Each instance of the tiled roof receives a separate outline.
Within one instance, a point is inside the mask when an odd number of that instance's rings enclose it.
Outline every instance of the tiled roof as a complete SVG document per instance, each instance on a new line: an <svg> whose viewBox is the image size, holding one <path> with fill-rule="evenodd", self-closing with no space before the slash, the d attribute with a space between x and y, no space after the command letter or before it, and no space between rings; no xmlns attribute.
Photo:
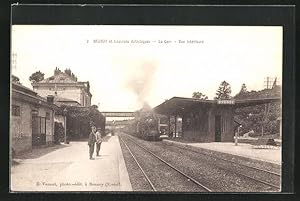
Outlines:
<svg viewBox="0 0 300 201"><path fill-rule="evenodd" d="M34 96L38 96L36 95L38 94L31 89L22 85L22 84L14 82L12 82L12 89L14 89L30 94Z"/></svg>
<svg viewBox="0 0 300 201"><path fill-rule="evenodd" d="M20 84L16 83L12 83L12 94L11 92L12 99L19 99L23 101L25 101L52 108L56 110L59 110L58 106L52 103L49 103L46 98L44 98L40 96L35 92L28 88Z"/></svg>

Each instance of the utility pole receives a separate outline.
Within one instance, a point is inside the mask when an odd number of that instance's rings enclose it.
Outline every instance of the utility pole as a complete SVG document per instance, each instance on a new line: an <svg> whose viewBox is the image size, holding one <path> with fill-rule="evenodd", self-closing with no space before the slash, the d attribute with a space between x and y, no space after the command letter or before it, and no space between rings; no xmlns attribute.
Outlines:
<svg viewBox="0 0 300 201"><path fill-rule="evenodd" d="M272 89L275 85L276 87L277 81L277 77L265 77L264 84L264 88L267 89ZM262 129L261 134L263 137L264 133L264 127L267 122L268 118L269 111L270 105L270 103L266 104L265 105L265 111L264 116L262 120Z"/></svg>
<svg viewBox="0 0 300 201"><path fill-rule="evenodd" d="M273 86L273 84L276 79L277 78L271 77L265 77L264 80L264 89L271 89Z"/></svg>

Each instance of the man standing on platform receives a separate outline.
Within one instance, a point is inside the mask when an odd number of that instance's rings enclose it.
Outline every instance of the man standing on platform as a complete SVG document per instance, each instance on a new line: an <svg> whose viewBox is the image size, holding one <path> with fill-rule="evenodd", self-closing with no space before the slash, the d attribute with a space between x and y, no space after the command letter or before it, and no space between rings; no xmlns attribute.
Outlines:
<svg viewBox="0 0 300 201"><path fill-rule="evenodd" d="M95 137L96 135L96 156L99 156L99 153L102 141L101 132L101 128L97 129L97 131Z"/></svg>
<svg viewBox="0 0 300 201"><path fill-rule="evenodd" d="M88 142L89 148L89 156L90 160L94 160L93 156L92 158L94 152L94 148L96 140L96 135L95 137L96 133L95 134L96 130L96 127L94 126L91 127L92 130L89 136Z"/></svg>

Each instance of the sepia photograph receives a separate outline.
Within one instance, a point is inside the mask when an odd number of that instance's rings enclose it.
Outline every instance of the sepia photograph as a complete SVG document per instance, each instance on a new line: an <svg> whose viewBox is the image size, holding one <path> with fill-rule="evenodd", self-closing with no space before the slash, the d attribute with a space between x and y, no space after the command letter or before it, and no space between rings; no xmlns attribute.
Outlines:
<svg viewBox="0 0 300 201"><path fill-rule="evenodd" d="M283 26L217 26L195 25L191 26L175 25L17 25L11 25L11 80L10 145L10 192L76 192L80 191L107 192L195 192L199 193L234 192L277 193L282 191L282 88L283 66Z"/></svg>

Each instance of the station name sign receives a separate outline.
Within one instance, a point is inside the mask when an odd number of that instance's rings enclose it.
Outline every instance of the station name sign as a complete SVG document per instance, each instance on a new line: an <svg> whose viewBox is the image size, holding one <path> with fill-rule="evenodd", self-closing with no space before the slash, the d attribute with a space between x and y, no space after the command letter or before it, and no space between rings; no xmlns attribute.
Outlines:
<svg viewBox="0 0 300 201"><path fill-rule="evenodd" d="M235 101L233 100L217 100L217 104L227 105L231 105L235 104Z"/></svg>

